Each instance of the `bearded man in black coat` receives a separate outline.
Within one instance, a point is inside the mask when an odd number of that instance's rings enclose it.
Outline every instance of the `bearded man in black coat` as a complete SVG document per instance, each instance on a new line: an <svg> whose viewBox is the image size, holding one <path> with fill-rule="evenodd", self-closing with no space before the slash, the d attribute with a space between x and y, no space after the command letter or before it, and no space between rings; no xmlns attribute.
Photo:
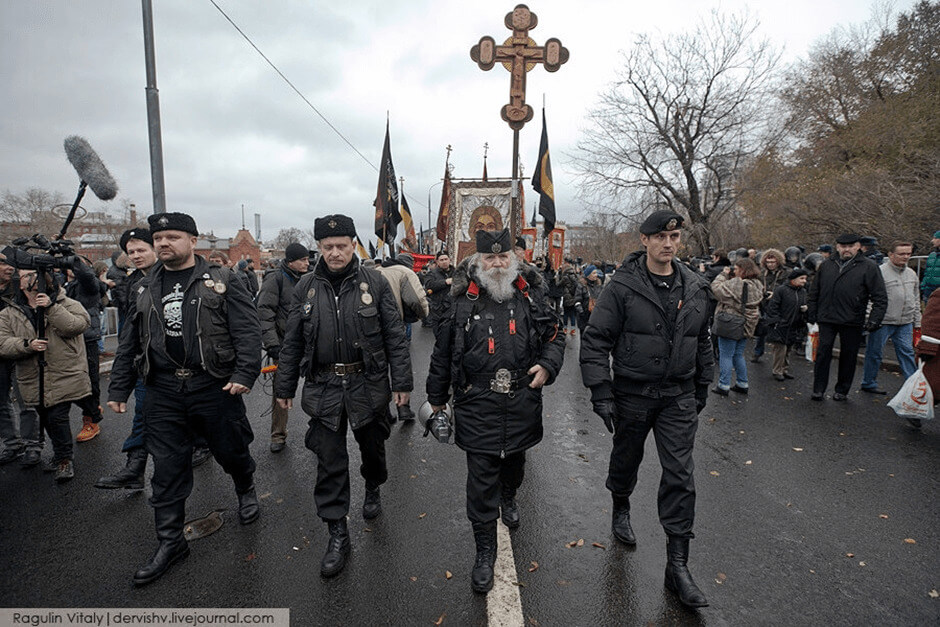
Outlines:
<svg viewBox="0 0 940 627"><path fill-rule="evenodd" d="M497 545L497 520L500 516L510 530L519 526L520 517L515 497L524 477L525 452L542 439L542 386L553 383L563 364L565 339L559 328L560 321L548 302L538 269L520 265L513 255L509 230L476 232L476 253L457 269L451 292L453 306L438 328L427 381L428 400L435 412L445 407L453 385L456 443L467 454L467 515L472 524L477 552L471 580L473 591L486 594L492 587Z"/></svg>

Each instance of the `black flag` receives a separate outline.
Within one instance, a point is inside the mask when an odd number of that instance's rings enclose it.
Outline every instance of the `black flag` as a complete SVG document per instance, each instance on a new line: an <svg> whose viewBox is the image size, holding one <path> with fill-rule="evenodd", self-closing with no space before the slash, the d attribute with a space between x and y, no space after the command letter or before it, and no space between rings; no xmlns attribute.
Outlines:
<svg viewBox="0 0 940 627"><path fill-rule="evenodd" d="M538 213L544 218L544 234L546 235L554 229L556 217L552 173L551 169L545 113L543 108L543 123L538 160L532 179L532 186L540 195L539 208Z"/></svg>
<svg viewBox="0 0 940 627"><path fill-rule="evenodd" d="M397 226L402 220L398 207L399 203L399 192L390 149L389 127L387 122L386 132L380 166L376 198L374 203L375 211L374 231L380 243L388 243L392 256L394 256L394 243L397 233Z"/></svg>

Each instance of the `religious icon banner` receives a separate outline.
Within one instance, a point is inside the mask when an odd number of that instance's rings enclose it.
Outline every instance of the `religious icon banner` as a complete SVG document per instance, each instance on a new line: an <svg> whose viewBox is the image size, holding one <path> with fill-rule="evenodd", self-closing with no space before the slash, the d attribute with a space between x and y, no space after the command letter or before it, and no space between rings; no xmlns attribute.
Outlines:
<svg viewBox="0 0 940 627"><path fill-rule="evenodd" d="M507 227L514 231L511 216L511 180L492 180L486 181L472 181L452 182L452 217L450 221L448 237L448 250L456 252L457 263L475 251L475 235L478 230L500 230Z"/></svg>

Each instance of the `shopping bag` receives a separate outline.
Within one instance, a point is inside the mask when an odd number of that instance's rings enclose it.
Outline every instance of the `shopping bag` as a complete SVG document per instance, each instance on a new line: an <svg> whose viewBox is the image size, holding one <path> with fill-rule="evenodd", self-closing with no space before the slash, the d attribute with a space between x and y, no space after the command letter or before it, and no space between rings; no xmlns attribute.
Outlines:
<svg viewBox="0 0 940 627"><path fill-rule="evenodd" d="M807 361L814 362L819 341L819 328L817 324L813 323L811 324L807 324L808 330L805 345L805 357Z"/></svg>
<svg viewBox="0 0 940 627"><path fill-rule="evenodd" d="M933 393L927 380L923 373L923 360L919 360L918 370L907 379L897 394L888 404L898 416L907 419L929 420L934 418Z"/></svg>

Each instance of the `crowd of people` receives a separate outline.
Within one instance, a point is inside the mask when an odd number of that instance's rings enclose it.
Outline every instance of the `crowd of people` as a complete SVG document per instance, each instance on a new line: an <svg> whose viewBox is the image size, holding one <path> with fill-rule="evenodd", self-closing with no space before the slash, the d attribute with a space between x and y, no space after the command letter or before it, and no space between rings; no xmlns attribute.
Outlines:
<svg viewBox="0 0 940 627"><path fill-rule="evenodd" d="M411 325L420 321L433 328L435 342L425 385L430 412L452 423L467 464L466 510L477 546L470 586L480 594L492 589L499 519L512 530L523 520L515 497L524 483L526 452L542 439L542 390L561 373L567 338L580 335L579 366L594 411L614 437L606 486L612 497L611 532L620 543L637 544L630 517L632 494L649 432L656 438L663 473L658 498L659 516L667 538L664 584L688 607L708 605L687 568L696 506L692 455L698 417L710 398L749 394L747 346L753 338L750 362L759 362L770 345L774 380L791 380L791 355L807 342L807 329L818 329L811 400L824 401L836 336L841 350L832 401L845 402L854 379L858 350L866 340L862 393L887 394L877 380L886 341L891 339L904 377L914 374L916 350L935 389L940 368L940 230L921 278L909 266L911 242L892 242L884 256L872 239L846 233L808 255L802 248L714 250L709 259L680 260L683 217L671 211L656 211L638 227L642 247L619 264L567 260L556 270L546 257L527 261L525 239L512 240L509 230L476 232L474 253L456 265L445 250L418 272L408 252L383 261L357 259L354 221L340 214L315 219L316 253L295 242L259 278L250 258L234 264L219 251L204 259L194 252L199 232L191 215L160 213L122 235L119 246L133 268L126 273L78 260L63 270L14 268L10 259L0 260L0 464L39 465L46 434L54 452L47 467L59 482L75 477L69 407L79 405L84 419L78 442L97 436L102 418L98 370L104 298L119 310L120 339L106 396L109 409L123 414L133 393L134 417L124 446L126 466L94 483L100 489L143 489L147 459L153 459L152 498L158 549L132 577L137 586L154 581L190 552L182 529L195 466L212 456L232 479L240 524L252 524L261 514L249 445L254 437L242 396L254 387L266 355L274 372L269 449L275 455L288 446L288 418L300 386L300 406L310 419L302 442L317 456L316 509L329 534L320 574L331 578L343 570L349 555L350 470L346 434L351 430L361 453L365 520L382 515L381 486L389 479L384 444L395 420L412 421Z"/></svg>

